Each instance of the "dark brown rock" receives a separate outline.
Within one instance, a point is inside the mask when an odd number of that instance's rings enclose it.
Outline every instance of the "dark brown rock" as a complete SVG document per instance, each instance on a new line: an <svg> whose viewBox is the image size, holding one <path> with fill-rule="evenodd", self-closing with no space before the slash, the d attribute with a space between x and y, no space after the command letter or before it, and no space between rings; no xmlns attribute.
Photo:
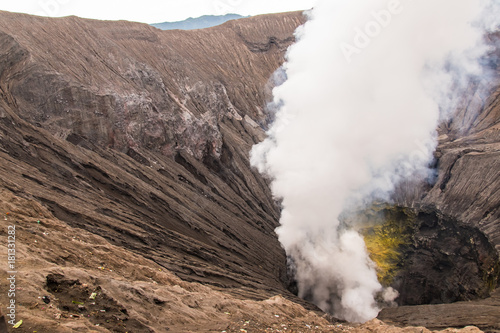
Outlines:
<svg viewBox="0 0 500 333"><path fill-rule="evenodd" d="M400 268L391 285L401 293L397 299L398 305L412 305L450 303L467 300L472 300L488 297L498 284L498 277L500 273L500 265L497 252L482 232L475 228L462 224L451 218L434 211L420 211L415 216L413 222L414 226L410 244L405 248Z"/></svg>

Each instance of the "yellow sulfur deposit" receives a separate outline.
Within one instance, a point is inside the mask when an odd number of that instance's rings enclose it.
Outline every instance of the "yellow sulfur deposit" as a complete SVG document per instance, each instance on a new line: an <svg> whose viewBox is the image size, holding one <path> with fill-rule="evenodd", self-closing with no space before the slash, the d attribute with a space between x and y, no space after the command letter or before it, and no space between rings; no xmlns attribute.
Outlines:
<svg viewBox="0 0 500 333"><path fill-rule="evenodd" d="M371 224L360 231L364 237L367 249L370 257L377 266L377 273L379 281L383 286L388 286L392 283L393 279L402 265L403 260L406 247L410 245L411 241L413 221L413 217L411 213L392 207L388 207L383 210L383 215L373 220Z"/></svg>

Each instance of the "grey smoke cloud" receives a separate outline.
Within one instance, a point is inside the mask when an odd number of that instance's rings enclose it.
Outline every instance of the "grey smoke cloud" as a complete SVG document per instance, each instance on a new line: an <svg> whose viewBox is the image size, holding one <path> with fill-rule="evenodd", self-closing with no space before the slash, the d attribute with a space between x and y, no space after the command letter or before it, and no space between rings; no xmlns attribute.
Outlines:
<svg viewBox="0 0 500 333"><path fill-rule="evenodd" d="M288 255L292 258L300 295L312 300L324 310L349 321L362 322L375 318L380 310L375 298L380 293L388 302L398 294L391 290L384 291L377 279L375 265L368 256L363 239L353 226L341 222L340 215L376 200L389 200L391 192L400 181L415 178L421 179L429 174L428 166L436 146L436 130L439 120L448 115L456 100L454 92L469 75L477 75L481 72L476 60L487 50L481 43L484 31L478 25L487 5L497 7L494 1L412 0L322 0L309 14L309 21L297 31L298 42L289 49L285 66L287 81L274 89L274 105L279 106L266 140L252 149L251 164L272 178L272 193L282 201L282 214L277 234Z"/></svg>

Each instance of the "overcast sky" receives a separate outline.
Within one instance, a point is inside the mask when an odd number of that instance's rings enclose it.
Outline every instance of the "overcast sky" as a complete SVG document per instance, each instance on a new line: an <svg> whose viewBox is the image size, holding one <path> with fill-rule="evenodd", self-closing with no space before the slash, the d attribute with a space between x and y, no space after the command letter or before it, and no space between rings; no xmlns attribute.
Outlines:
<svg viewBox="0 0 500 333"><path fill-rule="evenodd" d="M157 23L167 21L176 21L185 19L189 17L198 17L204 15L220 15L230 13L235 13L243 15L251 15L299 10L304 10L312 8L316 0L140 0L19 0L0 0L0 10L26 13L45 16L63 16L74 15L88 18L112 20L120 19L148 23Z"/></svg>

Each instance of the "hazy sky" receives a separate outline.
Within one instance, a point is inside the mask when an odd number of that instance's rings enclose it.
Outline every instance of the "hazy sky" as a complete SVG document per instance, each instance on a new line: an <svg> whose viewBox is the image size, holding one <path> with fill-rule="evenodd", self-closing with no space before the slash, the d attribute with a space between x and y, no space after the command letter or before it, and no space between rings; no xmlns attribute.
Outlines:
<svg viewBox="0 0 500 333"><path fill-rule="evenodd" d="M155 23L182 20L189 17L196 17L208 14L219 15L230 13L235 13L243 15L250 15L297 10L303 10L312 8L316 0L140 0L19 0L0 0L0 10L26 13L45 16L63 16L74 15L88 18L112 20L122 19L147 23Z"/></svg>

